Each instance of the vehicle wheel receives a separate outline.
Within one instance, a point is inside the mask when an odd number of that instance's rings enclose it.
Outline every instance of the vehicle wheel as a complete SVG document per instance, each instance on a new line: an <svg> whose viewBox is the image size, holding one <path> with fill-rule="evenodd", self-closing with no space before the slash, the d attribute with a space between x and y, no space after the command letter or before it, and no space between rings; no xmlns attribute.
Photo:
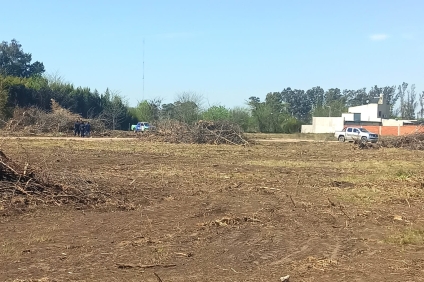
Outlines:
<svg viewBox="0 0 424 282"><path fill-rule="evenodd" d="M368 143L367 142L367 136L366 138L365 136L361 138L361 142L364 144Z"/></svg>
<svg viewBox="0 0 424 282"><path fill-rule="evenodd" d="M345 142L345 137L343 136L339 136L338 139L339 142Z"/></svg>

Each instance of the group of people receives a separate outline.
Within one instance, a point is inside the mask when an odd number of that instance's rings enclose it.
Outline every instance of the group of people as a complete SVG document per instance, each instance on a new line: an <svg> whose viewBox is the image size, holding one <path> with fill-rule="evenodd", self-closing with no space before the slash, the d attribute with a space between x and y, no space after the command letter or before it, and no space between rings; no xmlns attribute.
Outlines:
<svg viewBox="0 0 424 282"><path fill-rule="evenodd" d="M91 126L89 122L87 120L86 124L84 121L78 120L77 120L74 125L74 136L87 137L89 137L90 136Z"/></svg>

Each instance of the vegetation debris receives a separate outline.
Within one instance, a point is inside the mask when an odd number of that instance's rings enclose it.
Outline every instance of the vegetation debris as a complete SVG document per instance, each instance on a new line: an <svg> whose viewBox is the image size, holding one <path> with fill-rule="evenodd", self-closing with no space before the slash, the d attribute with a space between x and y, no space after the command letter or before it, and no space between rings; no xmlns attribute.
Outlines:
<svg viewBox="0 0 424 282"><path fill-rule="evenodd" d="M248 145L249 143L242 130L237 124L226 121L213 121L215 122L201 120L193 125L191 125L181 122L173 120L166 120L159 123L156 130L139 134L141 138L172 143L206 144L213 144L217 145L221 144L238 145Z"/></svg>
<svg viewBox="0 0 424 282"><path fill-rule="evenodd" d="M101 203L105 203L110 196L98 190L94 182L90 181L79 181L77 185L69 181L66 183L57 183L52 180L48 172L33 168L27 163L23 165L18 164L8 157L0 149L0 214L5 213L9 210L25 210L27 207L41 205L54 205L58 206L66 204L71 204L94 205Z"/></svg>

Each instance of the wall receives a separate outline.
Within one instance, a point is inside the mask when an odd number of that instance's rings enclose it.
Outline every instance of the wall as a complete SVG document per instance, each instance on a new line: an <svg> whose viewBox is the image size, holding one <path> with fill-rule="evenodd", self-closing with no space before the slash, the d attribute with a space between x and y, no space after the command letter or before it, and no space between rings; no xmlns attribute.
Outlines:
<svg viewBox="0 0 424 282"><path fill-rule="evenodd" d="M301 128L301 133L314 133L313 130L313 125L302 125Z"/></svg>
<svg viewBox="0 0 424 282"><path fill-rule="evenodd" d="M390 117L390 105L389 105L386 103L382 104L378 104L378 111L382 111L381 112L381 118L386 118L386 119ZM377 113L377 118L378 116L378 112Z"/></svg>
<svg viewBox="0 0 424 282"><path fill-rule="evenodd" d="M382 125L385 126L403 126L404 122L404 120L388 119L383 119L382 121Z"/></svg>
<svg viewBox="0 0 424 282"><path fill-rule="evenodd" d="M354 113L342 113L342 117L346 120L344 121L354 121Z"/></svg>
<svg viewBox="0 0 424 282"><path fill-rule="evenodd" d="M344 118L342 117L313 117L313 121L311 125L302 126L301 132L304 133L333 133L338 130L342 130L344 127Z"/></svg>
<svg viewBox="0 0 424 282"><path fill-rule="evenodd" d="M379 107L384 105L374 104L368 104L366 105L357 106L353 107L349 107L348 112L351 113L361 113L361 121L381 121L381 118L378 117Z"/></svg>
<svg viewBox="0 0 424 282"><path fill-rule="evenodd" d="M383 136L394 136L405 135L419 132L420 133L424 133L424 126L408 125L406 126L361 126L371 132L376 133Z"/></svg>

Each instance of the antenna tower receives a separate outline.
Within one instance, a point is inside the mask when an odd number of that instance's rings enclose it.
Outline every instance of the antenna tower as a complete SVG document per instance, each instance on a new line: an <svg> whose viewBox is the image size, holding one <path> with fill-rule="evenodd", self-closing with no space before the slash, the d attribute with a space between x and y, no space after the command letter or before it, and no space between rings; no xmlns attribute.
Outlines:
<svg viewBox="0 0 424 282"><path fill-rule="evenodd" d="M144 37L143 40L143 76L142 80L143 78L143 84L142 95L142 99L144 102Z"/></svg>

